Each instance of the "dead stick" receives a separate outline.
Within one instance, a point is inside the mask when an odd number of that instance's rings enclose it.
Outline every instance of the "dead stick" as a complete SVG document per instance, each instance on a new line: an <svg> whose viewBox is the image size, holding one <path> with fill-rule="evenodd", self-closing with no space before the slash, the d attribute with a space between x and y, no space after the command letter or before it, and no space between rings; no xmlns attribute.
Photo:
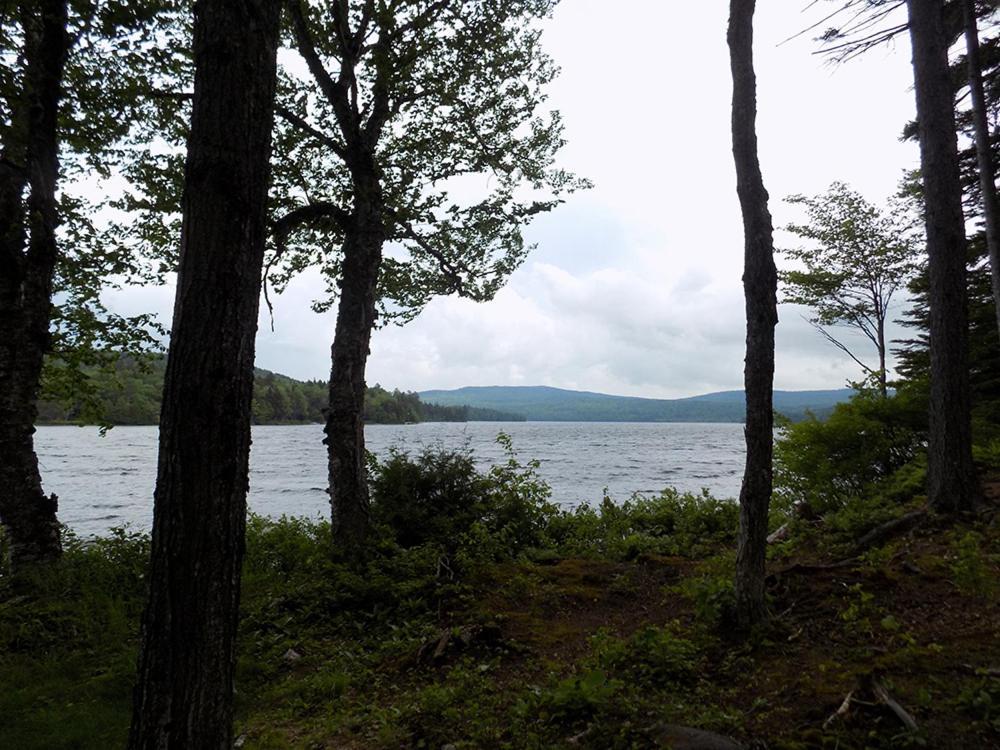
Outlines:
<svg viewBox="0 0 1000 750"><path fill-rule="evenodd" d="M898 717L910 732L915 732L919 730L917 724L911 715L897 702L893 699L884 686L877 681L872 680L872 689L875 696Z"/></svg>
<svg viewBox="0 0 1000 750"><path fill-rule="evenodd" d="M827 718L823 725L824 730L828 728L829 726L835 719L844 717L850 710L851 705L854 693L853 689L846 696L839 708L831 716Z"/></svg>

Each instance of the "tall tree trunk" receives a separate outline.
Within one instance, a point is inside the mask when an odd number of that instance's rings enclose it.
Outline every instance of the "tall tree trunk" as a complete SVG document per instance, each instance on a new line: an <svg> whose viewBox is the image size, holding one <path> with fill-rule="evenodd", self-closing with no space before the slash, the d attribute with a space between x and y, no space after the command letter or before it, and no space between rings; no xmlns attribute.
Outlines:
<svg viewBox="0 0 1000 750"><path fill-rule="evenodd" d="M366 385L365 374L371 335L376 319L376 294L382 246L385 238L381 189L373 162L369 161L362 174L355 177L355 204L343 250L344 254L336 330L332 350L332 364L329 388L329 405L325 427L328 461L333 538L336 550L348 558L356 559L363 555L370 522L369 497L366 472L363 414Z"/></svg>
<svg viewBox="0 0 1000 750"><path fill-rule="evenodd" d="M967 73L973 108L973 119L976 149L987 244L991 273L992 288L998 333L1000 335L1000 209L995 182L995 167L993 161L981 65L977 19L974 0L963 0L964 29L967 51Z"/></svg>
<svg viewBox="0 0 1000 750"><path fill-rule="evenodd" d="M244 543L254 348L264 247L280 6L275 0L200 0L195 6L193 55L195 63L194 96L186 165L179 272L160 423L160 446L154 509L149 597L144 615L138 675L129 748L231 748L235 644Z"/></svg>
<svg viewBox="0 0 1000 750"><path fill-rule="evenodd" d="M768 513L772 489L774 330L777 321L776 298L777 277L773 256L772 223L758 158L756 131L756 83L752 55L754 0L731 0L728 36L733 82L732 122L733 150L737 176L737 189L742 211L745 237L745 263L743 281L745 291L747 324L745 372L746 414L745 434L747 449L746 464L740 495L740 528L737 554L735 584L738 626L744 631L766 619L764 592L765 560Z"/></svg>
<svg viewBox="0 0 1000 750"><path fill-rule="evenodd" d="M70 45L66 0L38 0L20 5L24 37L25 70L21 111L11 113L0 172L0 375L0 517L9 537L12 566L56 558L61 551L56 497L44 495L33 442L34 426L43 360L48 349L53 276L58 254L56 231L58 220L56 193L59 169L58 120L63 72Z"/></svg>
<svg viewBox="0 0 1000 750"><path fill-rule="evenodd" d="M972 508L976 499L976 485L971 453L971 424L967 332L966 242L956 138L953 95L948 66L948 44L943 24L943 0L908 0L925 208L925 217L929 262L929 333L931 373L928 460L928 500L938 511L957 511Z"/></svg>

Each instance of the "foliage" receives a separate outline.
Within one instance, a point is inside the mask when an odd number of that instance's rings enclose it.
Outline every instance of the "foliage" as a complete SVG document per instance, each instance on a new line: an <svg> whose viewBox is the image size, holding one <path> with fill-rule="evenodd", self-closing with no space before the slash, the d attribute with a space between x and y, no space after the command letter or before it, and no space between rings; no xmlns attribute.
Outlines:
<svg viewBox="0 0 1000 750"><path fill-rule="evenodd" d="M716 499L706 492L699 495L668 488L653 497L637 495L619 505L606 495L599 506L582 505L571 511L566 511L552 520L549 531L558 547L567 554L591 555L613 559L633 559L642 554L682 555L695 557L713 554L728 546L734 545L738 523L738 505L732 501Z"/></svg>
<svg viewBox="0 0 1000 750"><path fill-rule="evenodd" d="M929 747L956 730L976 746L990 746L996 737L997 679L985 669L971 677L954 664L992 664L997 642L981 621L948 640L957 609L977 605L983 618L996 618L994 605L951 585L949 565L996 546L996 530L982 523L974 546L958 534L948 561L914 550L924 575L899 577L891 567L843 571L834 577L803 575L781 578L789 592L774 591L783 614L776 627L752 647L734 645L709 630L731 591L732 550L692 565L687 560L648 558L625 563L599 559L533 563L503 547L504 526L464 517L458 553L447 556L448 540L437 538L406 548L395 541L401 529L379 523L370 558L358 567L331 557L328 521L249 517L239 640L237 715L246 748L277 748L354 745L377 748L422 747L628 748L660 746L658 731L666 722L716 731L741 739L765 735L783 747L846 746L892 747L898 725L855 717L834 729L819 728L863 673L891 669L890 691L929 730ZM149 537L118 530L111 538L84 544L71 539L65 560L19 581L0 575L0 735L13 748L120 746L127 728ZM512 457L496 476L475 472L451 454L436 459L447 467L439 485L460 481L491 485L488 495L525 494L521 503L546 496L544 487L533 487L531 469ZM554 529L573 524L573 513L548 517L539 545L558 556ZM492 623L498 635L489 643L459 638L480 623ZM392 470L434 483L418 457ZM455 645L439 660L430 656L445 632ZM925 617L937 605L947 623ZM787 704L790 690L811 700ZM969 651L970 632L979 632L977 649ZM459 517L469 509L456 499ZM628 577L629 586L607 585ZM985 554L986 573L995 563Z"/></svg>
<svg viewBox="0 0 1000 750"><path fill-rule="evenodd" d="M461 546L472 547L477 555L503 557L545 544L547 524L557 511L549 501L550 489L537 477L537 463L519 464L508 436L501 433L497 440L507 451L507 461L482 474L477 471L470 453L426 450L413 459L404 453L393 451L387 460L378 465L371 483L373 519L387 528L397 543L406 548L433 543L453 553Z"/></svg>
<svg viewBox="0 0 1000 750"><path fill-rule="evenodd" d="M921 473L907 469L921 461L926 431L926 416L923 403L906 389L886 398L870 390L860 390L849 402L838 404L826 421L810 418L798 423L782 423L775 447L776 507L786 509L803 504L820 514L843 508L856 499L866 500L880 492L906 501L920 487Z"/></svg>
<svg viewBox="0 0 1000 750"><path fill-rule="evenodd" d="M64 72L58 135L60 146L58 255L54 272L49 349L54 356L43 376L43 397L78 409L90 421L106 424L94 372L113 379L119 352L138 358L156 349L163 330L149 314L123 315L110 311L101 300L102 292L123 286L149 284L159 277L149 258L104 226L111 203L102 190L86 189L142 159L128 144L140 122L157 129L142 93L167 65L170 53L159 48L166 35L187 16L187 4L173 0L95 0L69 3L67 30L72 42ZM0 9L0 45L5 52L0 63L0 102L5 160L19 166L26 148L23 129L24 35L18 10L31 5L7 3Z"/></svg>
<svg viewBox="0 0 1000 750"><path fill-rule="evenodd" d="M858 363L866 373L880 375L884 384L886 344L884 330L892 299L914 273L914 260L918 250L915 220L900 201L891 205L885 213L843 183L834 182L825 194L814 197L792 195L785 201L805 207L808 223L788 225L785 230L809 242L809 246L781 250L783 254L803 268L783 271L778 274L784 285L784 301L812 308L814 316L810 321L824 336ZM880 362L871 367L826 329L842 325L861 333L876 349Z"/></svg>
<svg viewBox="0 0 1000 750"><path fill-rule="evenodd" d="M954 538L951 545L952 558L950 568L957 586L963 593L989 599L995 596L998 590L998 583L995 572L990 564L987 553L982 547L983 535L970 531Z"/></svg>
<svg viewBox="0 0 1000 750"><path fill-rule="evenodd" d="M976 676L970 685L966 686L957 697L958 706L977 720L986 724L992 728L995 733L1000 734L1000 676L987 670L977 670Z"/></svg>
<svg viewBox="0 0 1000 750"><path fill-rule="evenodd" d="M970 239L967 281L969 325L969 375L972 403L973 432L975 443L982 446L995 439L1000 439L1000 349L997 345L998 336L996 315L993 303L989 263L986 257L985 237L981 232ZM908 287L914 303L900 322L913 332L912 337L896 342L897 370L905 380L906 387L926 403L929 396L930 358L928 344L929 311L928 302L929 280L926 268L922 268Z"/></svg>
<svg viewBox="0 0 1000 750"><path fill-rule="evenodd" d="M700 665L700 648L690 640L678 635L676 626L663 628L652 626L645 626L625 640L610 637L605 633L598 633L594 638L593 648L596 662L611 673L627 677L631 683L661 686L670 683L682 685L689 684L697 678Z"/></svg>
<svg viewBox="0 0 1000 750"><path fill-rule="evenodd" d="M546 88L558 69L541 50L539 24L556 4L551 0L520 0L499 4L488 1L420 0L369 12L359 3L318 6L300 2L290 4L294 42L308 67L308 76L289 66L280 78L279 95L285 114L276 138L274 202L280 228L278 287L307 266L320 266L328 280L328 296L315 307L327 310L335 301L343 257L340 247L353 216L377 211L391 249L382 260L378 292L384 319L410 320L433 295L457 293L479 300L490 299L528 252L521 235L522 227L536 215L554 208L564 194L587 184L552 164L563 143L560 114L544 106ZM381 205L359 206L361 174L378 177ZM456 190L456 177L473 190Z"/></svg>

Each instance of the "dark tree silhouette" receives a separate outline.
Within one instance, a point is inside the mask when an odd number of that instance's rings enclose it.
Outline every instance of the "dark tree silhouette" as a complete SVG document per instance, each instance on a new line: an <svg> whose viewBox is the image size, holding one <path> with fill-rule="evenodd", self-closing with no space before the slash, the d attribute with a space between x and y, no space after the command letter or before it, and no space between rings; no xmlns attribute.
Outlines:
<svg viewBox="0 0 1000 750"><path fill-rule="evenodd" d="M753 30L754 0L731 0L728 35L733 83L732 118L733 151L737 176L737 189L743 216L745 242L744 283L747 323L745 373L747 458L740 496L740 526L735 575L737 624L745 630L767 618L764 595L765 561L768 512L772 491L774 330L777 321L776 302L777 273L773 257L773 228L758 158L756 131L756 82L753 64Z"/></svg>
<svg viewBox="0 0 1000 750"><path fill-rule="evenodd" d="M943 0L908 0L925 210L929 280L929 329L931 386L928 449L928 500L939 511L960 511L973 507L976 497L976 484L972 461L967 332L966 241L955 124L953 89L950 80L947 36L943 18Z"/></svg>
<svg viewBox="0 0 1000 750"><path fill-rule="evenodd" d="M988 120L986 98L984 89L976 9L974 0L962 0L964 29L967 53L966 58L968 82L972 104L972 119L980 187L980 195L985 226L986 242L990 266L994 308L1000 332L1000 205L994 180L995 170Z"/></svg>
<svg viewBox="0 0 1000 750"><path fill-rule="evenodd" d="M203 0L195 5L193 54L196 72L187 154L178 281L160 424L160 450L154 508L149 597L144 617L138 679L129 748L231 748L235 643L244 542L254 349L264 249L280 6L275 0Z"/></svg>
<svg viewBox="0 0 1000 750"><path fill-rule="evenodd" d="M0 161L0 458L0 520L8 532L13 566L58 557L61 551L56 497L43 494L33 439L37 400L44 357L49 348L49 327L54 275L58 258L56 235L58 216L56 195L59 172L58 122L63 74L70 45L66 0L40 0L18 4L23 42L23 86L9 100L8 124L3 128Z"/></svg>

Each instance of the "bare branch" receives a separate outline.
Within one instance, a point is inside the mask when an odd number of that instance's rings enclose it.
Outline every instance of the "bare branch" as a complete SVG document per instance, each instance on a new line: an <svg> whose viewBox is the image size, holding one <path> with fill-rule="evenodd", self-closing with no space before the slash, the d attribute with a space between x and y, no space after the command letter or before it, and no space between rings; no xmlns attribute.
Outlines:
<svg viewBox="0 0 1000 750"><path fill-rule="evenodd" d="M872 374L876 371L862 361L849 350L847 346L835 338L822 326L816 322L803 316L803 318L819 332L832 344L845 353L860 366L861 366L866 373Z"/></svg>

